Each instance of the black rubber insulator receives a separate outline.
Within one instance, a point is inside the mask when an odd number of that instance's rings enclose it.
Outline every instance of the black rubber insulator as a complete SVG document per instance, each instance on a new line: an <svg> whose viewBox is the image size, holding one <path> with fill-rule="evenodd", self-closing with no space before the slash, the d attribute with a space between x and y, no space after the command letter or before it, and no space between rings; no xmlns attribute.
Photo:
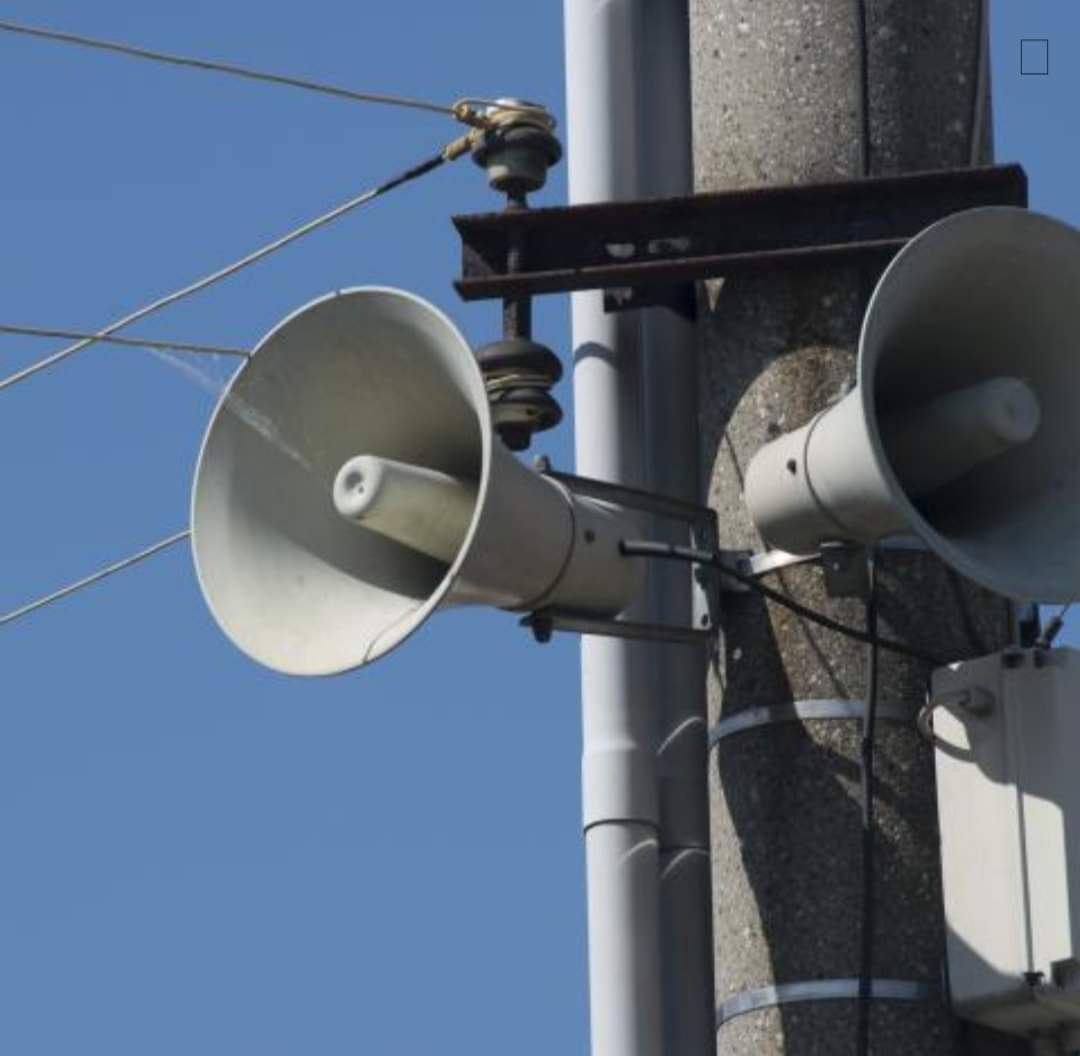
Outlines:
<svg viewBox="0 0 1080 1056"><path fill-rule="evenodd" d="M552 385L561 379L563 371L561 362L550 348L532 340L523 338L507 338L488 343L476 350L475 355L484 375L500 373L515 369L525 370L549 380Z"/></svg>

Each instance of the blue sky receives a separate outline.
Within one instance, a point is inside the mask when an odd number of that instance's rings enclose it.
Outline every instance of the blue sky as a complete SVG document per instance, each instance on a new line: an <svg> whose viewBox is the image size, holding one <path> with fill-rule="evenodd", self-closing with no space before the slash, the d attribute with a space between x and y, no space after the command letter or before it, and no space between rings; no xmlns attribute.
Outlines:
<svg viewBox="0 0 1080 1056"><path fill-rule="evenodd" d="M184 547L0 631L0 993L0 1051L16 1054L234 1054L492 1052L585 1052L587 1035L576 640L565 636L540 649L507 614L474 612L438 616L402 650L359 674L315 682L286 679L256 667L221 636L201 601ZM91 329L180 286L424 156L458 132L439 117L373 107L0 35L0 83L5 131L0 259L0 322ZM98 346L0 396L5 498L0 612L183 527L197 448L215 396L234 363L188 358L203 381L146 352ZM194 0L182 4L27 0L4 4L1 17L319 78L328 82L450 101L466 94L527 96L563 113L561 4L309 1L301 6ZM298 305L335 287L368 283L405 286L445 308L477 345L497 334L497 308L461 305L450 287L460 252L448 215L496 207L480 172L463 159L137 328L140 335L247 346ZM1073 4L995 2L994 79L998 157L1028 167L1034 207L1080 224L1075 188L1080 15ZM565 354L569 336L566 298L545 298L537 304L536 334ZM1020 37L1050 38L1051 77L1019 77ZM55 343L0 339L3 374L53 349ZM570 424L537 445L569 467ZM565 200L563 166L537 201Z"/></svg>

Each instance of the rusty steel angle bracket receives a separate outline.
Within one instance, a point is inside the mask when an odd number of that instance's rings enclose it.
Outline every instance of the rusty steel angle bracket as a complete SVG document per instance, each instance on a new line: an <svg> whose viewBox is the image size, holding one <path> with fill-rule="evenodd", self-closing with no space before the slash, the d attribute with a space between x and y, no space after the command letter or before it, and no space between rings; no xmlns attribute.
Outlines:
<svg viewBox="0 0 1080 1056"><path fill-rule="evenodd" d="M1023 169L1016 164L792 186L772 186L681 197L457 216L453 221L462 239L462 276L454 284L462 299L473 300L595 289L610 291L609 305L626 308L671 301L672 287L707 279L769 269L837 264L883 267L906 242L930 224L956 212L982 206L1027 206L1027 180ZM513 269L508 264L512 247L516 247Z"/></svg>

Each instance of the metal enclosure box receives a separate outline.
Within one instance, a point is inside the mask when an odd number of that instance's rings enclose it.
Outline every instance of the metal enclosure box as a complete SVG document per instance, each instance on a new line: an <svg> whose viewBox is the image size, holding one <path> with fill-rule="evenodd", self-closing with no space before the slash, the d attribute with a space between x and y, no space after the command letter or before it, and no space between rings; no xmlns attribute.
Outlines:
<svg viewBox="0 0 1080 1056"><path fill-rule="evenodd" d="M1013 650L935 670L932 683L937 785L950 991L957 1014L1015 1034L1026 1035L1080 1022L1080 969L1075 960L1080 944L1080 652L1064 648L1051 651Z"/></svg>

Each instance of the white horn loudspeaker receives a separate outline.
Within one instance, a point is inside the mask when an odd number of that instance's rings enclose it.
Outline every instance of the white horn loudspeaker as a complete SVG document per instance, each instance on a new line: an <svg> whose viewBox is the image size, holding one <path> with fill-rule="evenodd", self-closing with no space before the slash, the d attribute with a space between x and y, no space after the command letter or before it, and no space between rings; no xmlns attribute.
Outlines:
<svg viewBox="0 0 1080 1056"><path fill-rule="evenodd" d="M520 464L493 434L484 381L466 340L440 310L411 294L383 287L336 292L296 311L272 330L233 379L211 418L198 462L192 496L192 540L198 579L209 608L226 635L246 654L274 670L297 675L327 675L360 666L392 650L439 608L472 603L525 611L548 606L607 617L621 611L641 588L642 564L619 554L619 541L635 527L622 511L575 494Z"/></svg>
<svg viewBox="0 0 1080 1056"><path fill-rule="evenodd" d="M946 562L973 581L1005 596L1065 603L1080 593L1080 231L1023 208L990 207L955 214L925 229L894 258L874 290L862 325L855 389L806 425L765 445L752 459L745 477L745 499L755 524L769 545L796 553L813 553L825 540L869 543L891 533L913 531Z"/></svg>

